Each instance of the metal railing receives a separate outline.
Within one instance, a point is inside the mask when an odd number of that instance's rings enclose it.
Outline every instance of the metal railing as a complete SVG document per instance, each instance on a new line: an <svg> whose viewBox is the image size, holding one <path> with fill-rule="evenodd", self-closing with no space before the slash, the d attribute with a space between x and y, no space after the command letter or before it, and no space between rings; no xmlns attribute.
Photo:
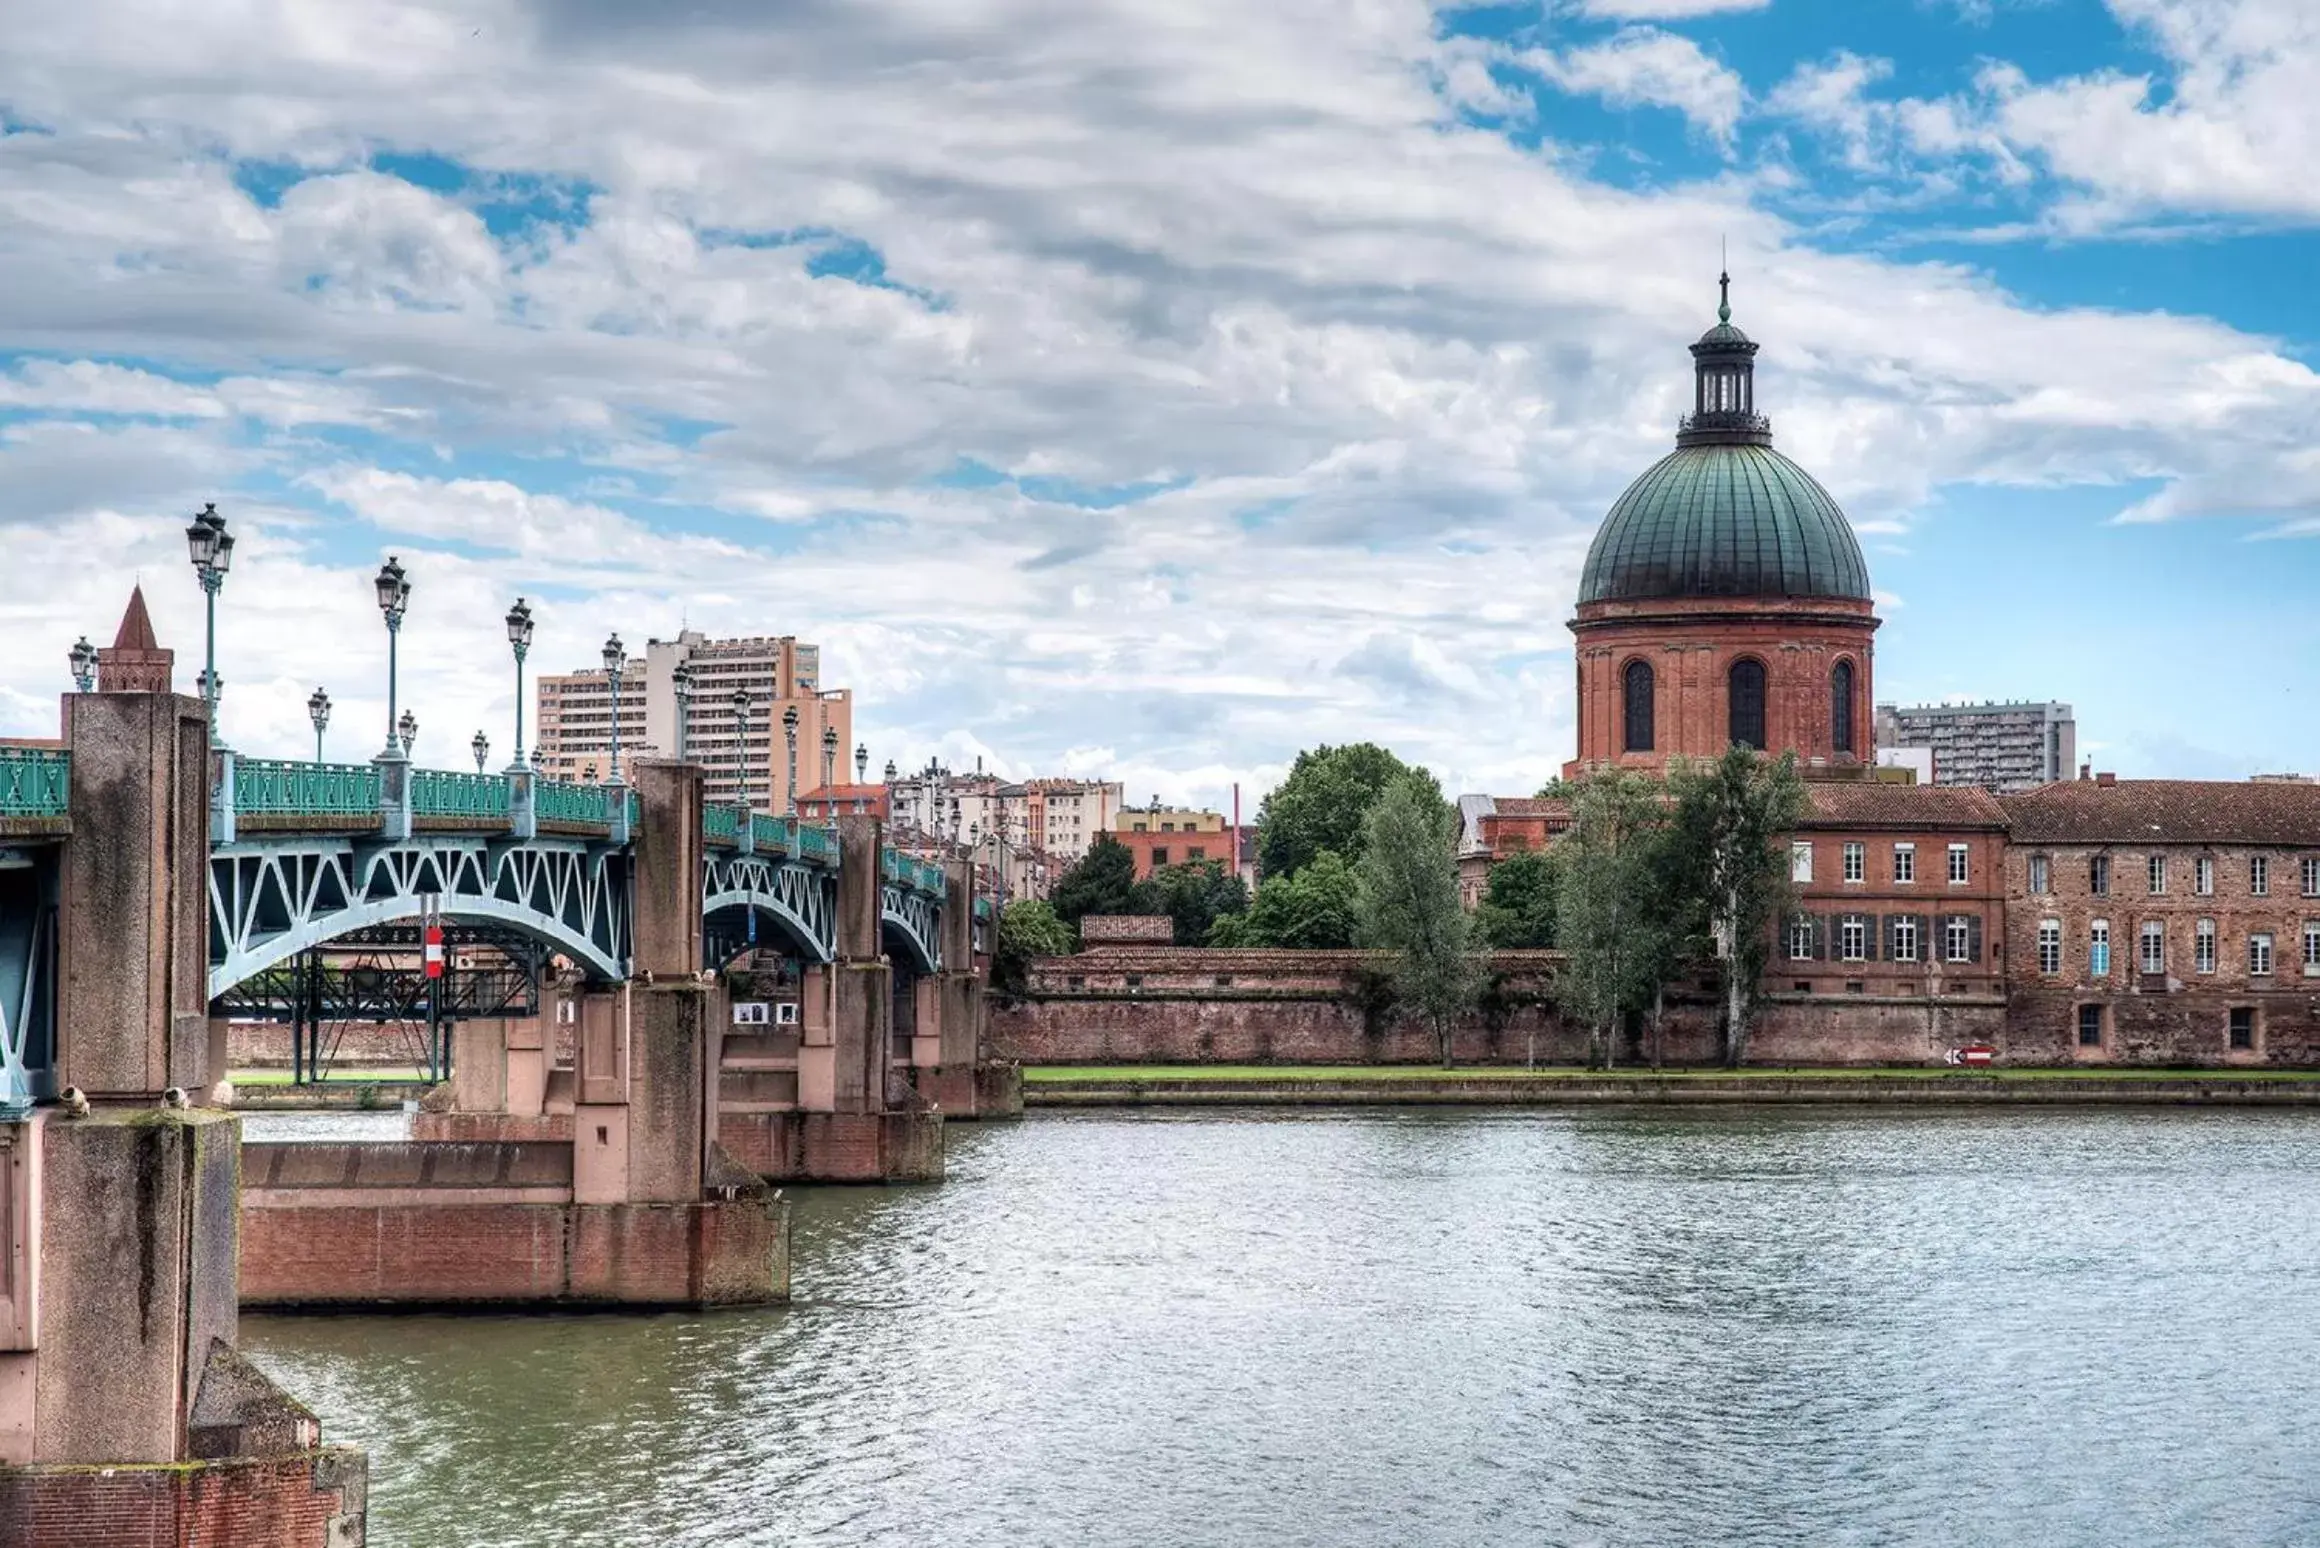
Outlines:
<svg viewBox="0 0 2320 1548"><path fill-rule="evenodd" d="M840 846L834 829L815 826L802 826L797 828L797 845L792 853L805 860L834 865L839 862Z"/></svg>
<svg viewBox="0 0 2320 1548"><path fill-rule="evenodd" d="M377 817L381 807L379 773L374 765L343 765L297 761L242 758L234 761L233 809L241 815L341 817Z"/></svg>
<svg viewBox="0 0 2320 1548"><path fill-rule="evenodd" d="M537 822L610 826L611 812L607 786L540 779L534 784L534 814Z"/></svg>
<svg viewBox="0 0 2320 1548"><path fill-rule="evenodd" d="M415 769L410 773L412 813L415 817L477 819L481 821L506 822L511 810L511 783L505 776L449 771Z"/></svg>
<svg viewBox="0 0 2320 1548"><path fill-rule="evenodd" d="M881 869L883 878L890 883L939 897L944 894L946 884L943 869L939 864L889 849L881 852Z"/></svg>
<svg viewBox="0 0 2320 1548"><path fill-rule="evenodd" d="M763 813L752 813L751 818L752 847L759 853L773 852L787 856L798 853L794 838L795 826L790 820Z"/></svg>
<svg viewBox="0 0 2320 1548"><path fill-rule="evenodd" d="M70 755L65 749L0 746L0 817L63 817L69 814Z"/></svg>
<svg viewBox="0 0 2320 1548"><path fill-rule="evenodd" d="M741 814L739 809L731 806L711 804L703 807L703 836L712 841L734 842L738 840Z"/></svg>

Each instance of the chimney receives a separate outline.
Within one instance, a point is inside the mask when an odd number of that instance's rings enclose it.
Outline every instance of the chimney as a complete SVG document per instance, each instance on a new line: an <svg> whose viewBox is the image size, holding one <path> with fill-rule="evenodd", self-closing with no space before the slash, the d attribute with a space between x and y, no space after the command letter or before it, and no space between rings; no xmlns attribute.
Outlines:
<svg viewBox="0 0 2320 1548"><path fill-rule="evenodd" d="M2086 760L2080 767L2078 778L2083 782L2092 779L2092 767L2091 760Z"/></svg>
<svg viewBox="0 0 2320 1548"><path fill-rule="evenodd" d="M2114 787L2117 781L2115 773L2110 771L2098 772L2095 777L2095 781L2099 787L2107 788Z"/></svg>

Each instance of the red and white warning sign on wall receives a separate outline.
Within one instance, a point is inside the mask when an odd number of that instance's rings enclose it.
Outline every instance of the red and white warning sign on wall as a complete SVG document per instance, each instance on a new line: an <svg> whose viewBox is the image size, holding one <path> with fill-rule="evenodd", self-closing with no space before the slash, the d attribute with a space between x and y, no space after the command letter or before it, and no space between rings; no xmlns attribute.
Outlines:
<svg viewBox="0 0 2320 1548"><path fill-rule="evenodd" d="M425 977L431 980L442 978L445 968L444 932L438 922L431 921L426 925L423 937L423 960Z"/></svg>

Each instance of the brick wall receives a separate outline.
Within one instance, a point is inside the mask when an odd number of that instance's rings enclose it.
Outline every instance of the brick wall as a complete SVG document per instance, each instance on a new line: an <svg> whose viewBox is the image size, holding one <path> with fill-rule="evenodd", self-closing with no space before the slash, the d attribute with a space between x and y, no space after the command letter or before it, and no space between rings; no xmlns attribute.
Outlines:
<svg viewBox="0 0 2320 1548"><path fill-rule="evenodd" d="M52 1467L0 1468L0 1542L38 1548L330 1548L361 1541L367 1480L361 1454L338 1447L317 1452L262 1459L238 1459L167 1466L122 1466L103 1469Z"/></svg>

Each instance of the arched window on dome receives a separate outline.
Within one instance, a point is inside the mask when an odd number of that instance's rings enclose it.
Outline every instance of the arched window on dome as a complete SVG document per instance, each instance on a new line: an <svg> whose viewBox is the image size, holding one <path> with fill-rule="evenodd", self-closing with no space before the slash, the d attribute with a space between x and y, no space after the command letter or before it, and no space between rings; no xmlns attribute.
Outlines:
<svg viewBox="0 0 2320 1548"><path fill-rule="evenodd" d="M1759 750L1766 748L1766 669L1761 661L1745 658L1734 663L1728 675L1728 705L1729 739L1731 743Z"/></svg>
<svg viewBox="0 0 2320 1548"><path fill-rule="evenodd" d="M1831 706L1832 750L1838 753L1850 754L1855 752L1855 677L1853 665L1849 660L1840 660L1833 669L1831 679Z"/></svg>
<svg viewBox="0 0 2320 1548"><path fill-rule="evenodd" d="M1628 661L1623 673L1623 751L1633 753L1653 751L1655 742L1655 683L1652 667L1641 658Z"/></svg>

